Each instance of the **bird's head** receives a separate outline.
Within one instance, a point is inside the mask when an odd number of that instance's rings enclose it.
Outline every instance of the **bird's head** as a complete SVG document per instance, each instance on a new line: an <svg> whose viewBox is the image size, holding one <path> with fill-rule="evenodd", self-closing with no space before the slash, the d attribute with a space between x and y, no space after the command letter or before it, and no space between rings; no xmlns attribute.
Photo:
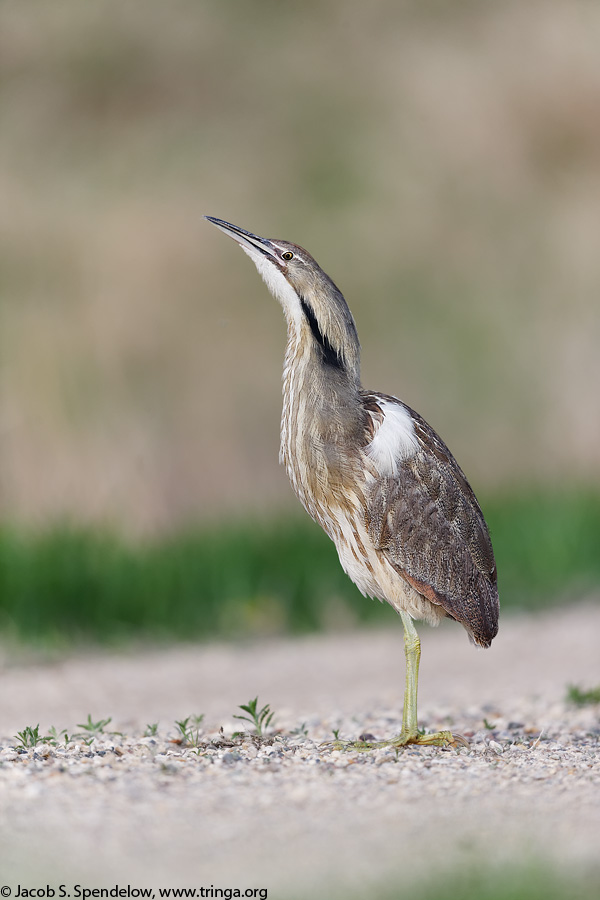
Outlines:
<svg viewBox="0 0 600 900"><path fill-rule="evenodd" d="M253 261L271 293L282 305L290 331L298 339L311 342L317 357L325 366L345 372L358 382L360 349L355 324L347 303L338 288L307 251L293 243L277 239L266 239L217 218L205 216L205 218L237 242Z"/></svg>

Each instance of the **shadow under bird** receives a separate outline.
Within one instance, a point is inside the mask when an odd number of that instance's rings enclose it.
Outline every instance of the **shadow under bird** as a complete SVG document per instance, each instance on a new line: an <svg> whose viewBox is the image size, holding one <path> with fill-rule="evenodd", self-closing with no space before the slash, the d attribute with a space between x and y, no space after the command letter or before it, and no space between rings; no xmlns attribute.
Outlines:
<svg viewBox="0 0 600 900"><path fill-rule="evenodd" d="M366 750L382 746L427 745L466 745L466 739L449 731L421 733L417 721L417 691L420 644L413 618L435 625L446 616L462 624L474 644L488 648L498 629L499 608L495 559L485 519L468 481L444 442L420 415L394 396L363 389L360 379L360 347L354 320L342 293L306 250L288 241L263 238L220 219L206 216L207 220L234 239L251 258L273 296L281 303L287 320L288 337L284 365L280 455L296 495L312 518L320 524L335 544L342 567L363 594L389 603L400 614L404 627L406 678L402 727L398 736L379 742L356 741L336 744Z"/></svg>

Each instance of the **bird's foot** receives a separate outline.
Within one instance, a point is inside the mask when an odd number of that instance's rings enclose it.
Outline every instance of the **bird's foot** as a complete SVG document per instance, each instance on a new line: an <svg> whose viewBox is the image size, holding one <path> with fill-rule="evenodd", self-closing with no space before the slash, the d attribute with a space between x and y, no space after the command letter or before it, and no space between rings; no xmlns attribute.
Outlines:
<svg viewBox="0 0 600 900"><path fill-rule="evenodd" d="M402 732L397 736L388 740L378 741L359 740L355 741L346 741L338 740L325 742L321 747L337 750L367 751L388 748L399 748L414 744L428 746L452 747L457 749L461 747L468 747L469 743L464 736L447 731L434 732L436 733Z"/></svg>

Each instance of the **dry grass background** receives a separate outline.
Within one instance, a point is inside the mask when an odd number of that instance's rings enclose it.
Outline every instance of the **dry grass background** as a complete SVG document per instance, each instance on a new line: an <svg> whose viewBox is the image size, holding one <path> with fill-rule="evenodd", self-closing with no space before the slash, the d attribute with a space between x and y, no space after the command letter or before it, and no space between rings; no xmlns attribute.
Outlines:
<svg viewBox="0 0 600 900"><path fill-rule="evenodd" d="M600 7L586 2L408 2L337 0L291 4L177 0L5 2L0 7L1 196L0 327L0 500L4 516L33 524L63 515L118 523L134 531L152 531L197 517L272 509L292 497L277 463L280 375L284 338L283 318L242 253L200 219L202 212L217 215L266 235L284 237L305 245L339 284L354 310L362 340L364 384L396 393L423 413L451 445L479 491L521 482L597 480L600 470L598 401L600 326L600 115Z"/></svg>

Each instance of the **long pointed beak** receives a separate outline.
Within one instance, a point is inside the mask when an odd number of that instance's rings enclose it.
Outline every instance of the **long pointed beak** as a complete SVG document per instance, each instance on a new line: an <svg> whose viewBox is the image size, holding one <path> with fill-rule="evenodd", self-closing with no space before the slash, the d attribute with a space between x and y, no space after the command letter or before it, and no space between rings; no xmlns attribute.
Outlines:
<svg viewBox="0 0 600 900"><path fill-rule="evenodd" d="M241 245L245 250L258 250L266 256L276 261L278 260L275 247L272 242L225 221L211 216L204 216L204 218L210 222Z"/></svg>

